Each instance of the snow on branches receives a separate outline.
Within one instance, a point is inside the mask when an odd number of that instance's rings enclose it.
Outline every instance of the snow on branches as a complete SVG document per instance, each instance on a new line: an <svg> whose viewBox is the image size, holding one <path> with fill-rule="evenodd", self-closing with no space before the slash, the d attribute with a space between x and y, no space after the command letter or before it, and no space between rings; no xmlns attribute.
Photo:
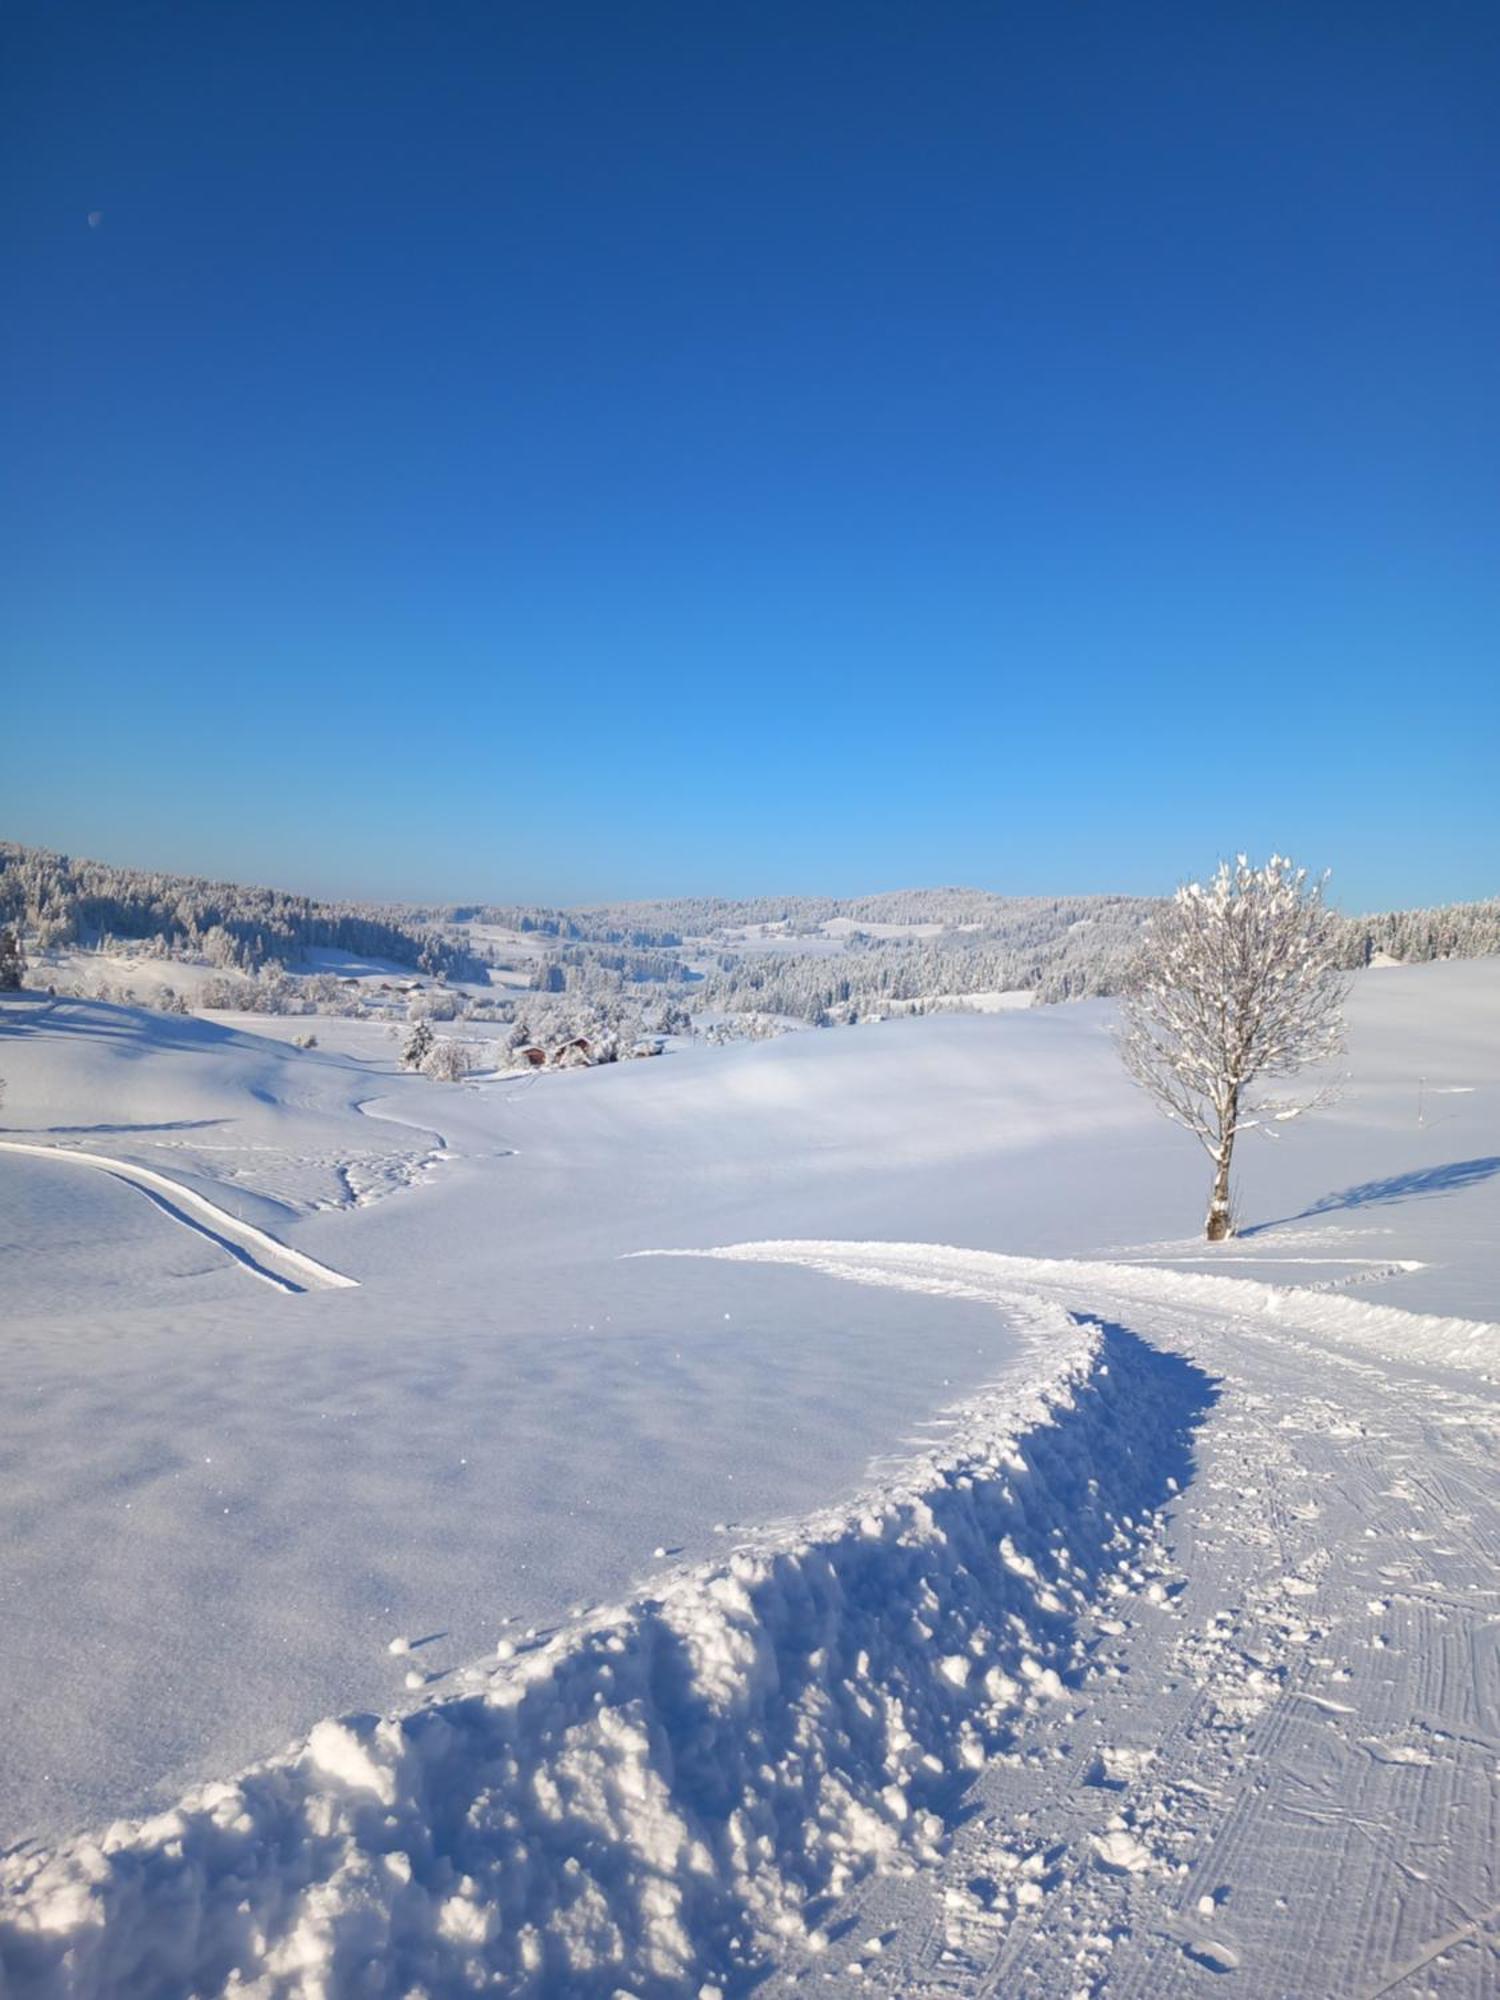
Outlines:
<svg viewBox="0 0 1500 2000"><path fill-rule="evenodd" d="M1194 1134L1216 1164L1206 1232L1210 1242L1231 1235L1229 1180L1234 1139L1243 1130L1292 1117L1327 1098L1326 1090L1299 1101L1265 1096L1263 1085L1335 1056L1342 1046L1345 979L1337 969L1337 924L1323 902L1322 887L1284 857L1274 855L1258 869L1241 854L1233 864L1221 863L1210 883L1182 886L1147 926L1145 943L1126 985L1119 1049L1127 1071L1167 1116Z"/></svg>

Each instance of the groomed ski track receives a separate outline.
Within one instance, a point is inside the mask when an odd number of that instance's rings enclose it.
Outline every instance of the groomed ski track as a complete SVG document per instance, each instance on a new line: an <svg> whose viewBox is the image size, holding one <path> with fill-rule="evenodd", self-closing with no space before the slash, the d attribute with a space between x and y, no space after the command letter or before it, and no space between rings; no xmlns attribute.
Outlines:
<svg viewBox="0 0 1500 2000"><path fill-rule="evenodd" d="M0 1151L100 1170L140 1192L171 1220L207 1238L242 1269L271 1286L288 1293L357 1287L358 1281L281 1242L267 1232L239 1218L202 1195L158 1171L127 1161L83 1149L0 1139Z"/></svg>
<svg viewBox="0 0 1500 2000"><path fill-rule="evenodd" d="M1023 1323L1031 1357L1021 1375L954 1411L949 1439L837 1509L777 1531L490 1664L404 1713L325 1722L285 1755L188 1796L171 1813L0 1864L0 1992L21 1995L498 1993L590 1999L807 1991L914 1996L1075 1995L1475 1996L1494 1990L1496 1887L1493 1705L1500 1662L1492 1375L1500 1329L1237 1279L908 1244L771 1242L689 1254L802 1264L842 1279L987 1300Z"/></svg>

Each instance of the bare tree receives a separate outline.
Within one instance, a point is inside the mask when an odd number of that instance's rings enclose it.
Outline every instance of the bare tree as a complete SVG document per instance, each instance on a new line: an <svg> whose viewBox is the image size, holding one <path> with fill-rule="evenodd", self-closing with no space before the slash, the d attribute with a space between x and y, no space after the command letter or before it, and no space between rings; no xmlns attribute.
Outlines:
<svg viewBox="0 0 1500 2000"><path fill-rule="evenodd" d="M1209 884L1187 884L1148 922L1144 945L1126 988L1119 1045L1125 1068L1167 1116L1194 1134L1215 1164L1206 1228L1209 1242L1232 1235L1229 1168L1239 1132L1292 1117L1327 1098L1327 1090L1300 1101L1267 1098L1263 1084L1334 1056L1343 1044L1342 1004L1348 983L1336 968L1334 922L1317 883L1284 857L1274 856L1258 869L1243 856L1221 865Z"/></svg>

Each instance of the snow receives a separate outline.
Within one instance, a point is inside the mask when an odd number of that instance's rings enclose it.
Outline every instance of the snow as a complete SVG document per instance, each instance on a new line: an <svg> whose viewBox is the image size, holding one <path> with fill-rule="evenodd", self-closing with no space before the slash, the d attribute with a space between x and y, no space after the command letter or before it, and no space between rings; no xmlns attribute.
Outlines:
<svg viewBox="0 0 1500 2000"><path fill-rule="evenodd" d="M323 947L308 947L300 954L295 969L300 972L318 972L329 973L352 982L382 981L412 984L419 978L412 967L387 959L359 956L340 950Z"/></svg>
<svg viewBox="0 0 1500 2000"><path fill-rule="evenodd" d="M1247 1991L1379 1991L1483 1992L1493 1978L1492 1705L1500 1086L1500 963L1389 969L1355 982L1348 1084L1339 1104L1243 1155L1244 1236L1211 1251L1190 1233L1205 1200L1201 1160L1119 1077L1106 1005L910 1020L531 1081L441 1086L329 1049L102 1005L21 1003L0 1046L8 1142L103 1155L111 1167L0 1153L9 1384L0 1425L7 1480L0 1568L9 1719L0 1750L8 1838L0 1948L4 1993L343 1992L792 1992L1184 1992L1231 1969ZM147 1172L355 1285L286 1295L143 1194Z"/></svg>
<svg viewBox="0 0 1500 2000"><path fill-rule="evenodd" d="M148 1195L162 1211L186 1227L195 1229L254 1275L284 1290L297 1291L309 1287L346 1288L357 1282L283 1243L162 1172L95 1151L0 1139L0 1152L98 1169Z"/></svg>
<svg viewBox="0 0 1500 2000"><path fill-rule="evenodd" d="M402 1994L419 1982L457 1992L485 1975L519 1987L581 1991L607 1967L616 1981L680 1981L709 1969L742 1976L750 1961L735 1937L822 1950L815 1908L901 1854L937 1855L946 1840L939 1807L953 1778L1008 1738L1014 1712L1064 1694L1057 1664L1077 1670L1068 1614L1139 1539L1124 1522L1152 1505L1179 1445L1183 1398L1201 1394L1184 1371L1060 1314L1037 1315L1046 1384L969 1406L959 1449L932 1454L862 1500L671 1581L659 1597L600 1614L405 1717L322 1720L294 1750L232 1782L202 1787L164 1815L9 1869L22 1914L11 1935L11 1966L19 1987L57 1977L66 1951L71 1992L145 1993L221 1980L232 1965L283 1978L311 1950L337 1988ZM1055 1605L1038 1610L1039 1583L995 1565L997 1536L1025 1550ZM317 1881L288 1897L286 1854L317 1850ZM1070 1523L1066 1562L1051 1533L1057 1519Z"/></svg>
<svg viewBox="0 0 1500 2000"><path fill-rule="evenodd" d="M1326 1292L1313 1286L1285 1287L1244 1278L1183 1272L1100 1260L1021 1258L926 1244L812 1242L754 1242L696 1254L746 1261L792 1263L840 1277L960 1298L988 1298L1001 1307L1018 1294L1042 1292L1134 1309L1152 1306L1204 1308L1365 1348L1392 1362L1419 1361L1494 1381L1500 1370L1500 1332L1493 1323L1416 1313ZM1417 1260L1403 1260L1395 1270L1422 1270Z"/></svg>
<svg viewBox="0 0 1500 2000"><path fill-rule="evenodd" d="M96 993L103 985L112 990L128 988L146 1005L168 988L192 1005L205 986L218 975L213 967L202 961L158 957L121 948L107 952L71 947L54 947L37 953L31 972L32 982L38 986L54 984L67 992Z"/></svg>
<svg viewBox="0 0 1500 2000"><path fill-rule="evenodd" d="M996 1013L1031 1007L1035 997L1031 990L1014 988L978 991L960 994L934 996L927 1004L934 1010L950 1007L981 1013Z"/></svg>
<svg viewBox="0 0 1500 2000"><path fill-rule="evenodd" d="M947 927L943 922L920 922L902 923L880 922L842 917L837 917L824 922L821 928L824 937L844 939L858 935L884 940L899 939L924 939L941 935Z"/></svg>

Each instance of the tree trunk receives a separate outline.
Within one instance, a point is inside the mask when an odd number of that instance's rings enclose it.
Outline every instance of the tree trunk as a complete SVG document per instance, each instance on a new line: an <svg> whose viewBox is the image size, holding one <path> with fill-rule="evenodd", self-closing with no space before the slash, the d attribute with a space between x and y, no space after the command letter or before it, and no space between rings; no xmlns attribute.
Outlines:
<svg viewBox="0 0 1500 2000"><path fill-rule="evenodd" d="M1207 1241L1214 1242L1225 1240L1233 1233L1230 1204L1230 1168L1238 1114L1237 1095L1231 1100L1222 1123L1213 1188L1206 1223Z"/></svg>

